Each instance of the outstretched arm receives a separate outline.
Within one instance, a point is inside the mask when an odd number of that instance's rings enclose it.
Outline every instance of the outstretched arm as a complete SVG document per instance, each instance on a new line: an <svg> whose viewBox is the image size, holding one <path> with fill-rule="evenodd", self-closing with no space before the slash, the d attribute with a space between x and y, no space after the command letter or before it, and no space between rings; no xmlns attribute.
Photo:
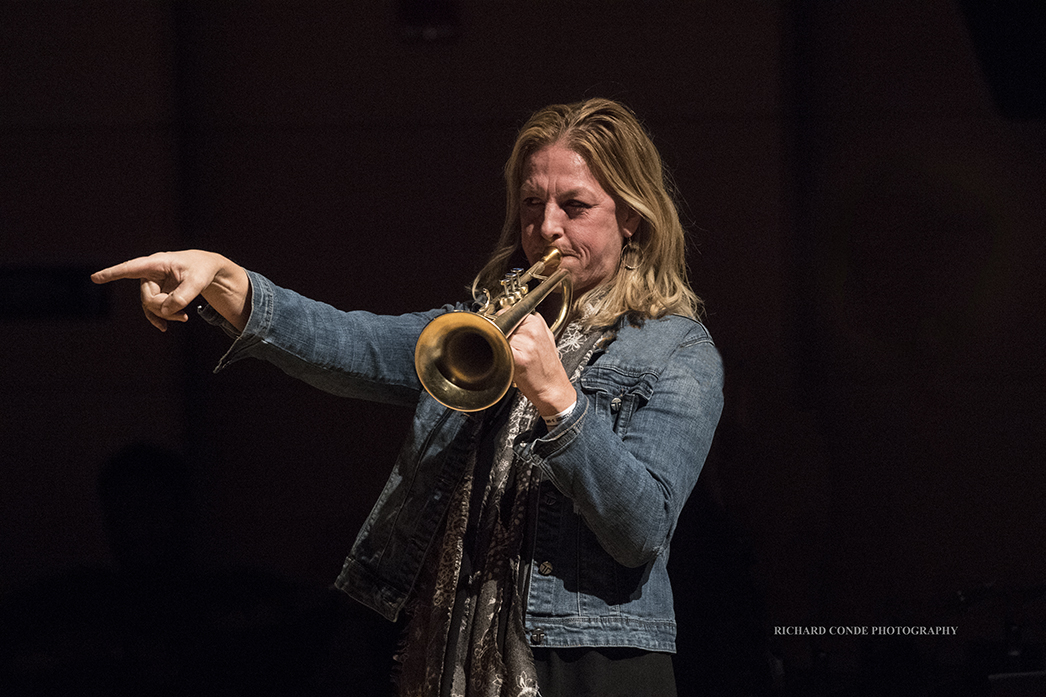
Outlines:
<svg viewBox="0 0 1046 697"><path fill-rule="evenodd" d="M136 258L99 271L92 275L92 281L99 284L121 279L140 279L142 307L148 320L161 331L166 331L168 321L188 321L186 306L200 295L221 315L240 331L246 326L251 310L250 298L251 288L246 270L220 254L199 250L157 253L149 256Z"/></svg>

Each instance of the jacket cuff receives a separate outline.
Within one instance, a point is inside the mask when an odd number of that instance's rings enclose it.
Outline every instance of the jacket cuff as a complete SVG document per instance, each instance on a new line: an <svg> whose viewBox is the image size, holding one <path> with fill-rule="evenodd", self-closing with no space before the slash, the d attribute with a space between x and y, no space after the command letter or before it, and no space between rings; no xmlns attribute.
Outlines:
<svg viewBox="0 0 1046 697"><path fill-rule="evenodd" d="M268 333L272 320L275 294L273 284L265 277L251 271L247 271L251 295L251 312L244 330L240 332L211 306L205 303L198 308L198 313L206 322L223 330L234 342L215 367L213 372L218 373L232 363L247 357L251 348L261 342Z"/></svg>
<svg viewBox="0 0 1046 697"><path fill-rule="evenodd" d="M590 407L589 398L574 384L577 400L572 412L562 421L544 435L532 441L517 445L516 450L518 455L530 461L542 464L545 459L554 455L571 444L578 436Z"/></svg>

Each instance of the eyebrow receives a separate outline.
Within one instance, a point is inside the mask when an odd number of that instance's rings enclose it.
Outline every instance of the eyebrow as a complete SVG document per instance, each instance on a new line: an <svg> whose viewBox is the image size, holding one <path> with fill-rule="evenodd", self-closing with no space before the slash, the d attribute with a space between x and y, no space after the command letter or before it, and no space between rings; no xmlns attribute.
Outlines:
<svg viewBox="0 0 1046 697"><path fill-rule="evenodd" d="M594 192L584 187L576 187L574 188L562 193L558 198L564 199L593 196ZM539 191L538 187L532 187L524 183L520 188L520 193L535 192ZM544 194L544 189L540 191Z"/></svg>

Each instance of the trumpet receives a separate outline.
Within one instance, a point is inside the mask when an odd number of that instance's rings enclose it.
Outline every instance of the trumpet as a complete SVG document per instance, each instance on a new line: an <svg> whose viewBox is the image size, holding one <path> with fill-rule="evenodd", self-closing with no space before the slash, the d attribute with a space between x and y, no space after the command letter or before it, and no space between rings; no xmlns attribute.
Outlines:
<svg viewBox="0 0 1046 697"><path fill-rule="evenodd" d="M501 281L502 291L494 298L485 290L486 299L482 307L475 312L463 311L450 312L433 319L421 332L415 348L415 367L423 388L441 404L458 411L471 412L483 410L497 403L514 383L514 362L507 338L532 311L554 290L561 288L561 303L550 329L557 337L568 316L572 299L572 284L567 271L560 266L562 255L558 249L550 248L539 261L526 271L514 270ZM541 281L532 291L527 284L534 279Z"/></svg>

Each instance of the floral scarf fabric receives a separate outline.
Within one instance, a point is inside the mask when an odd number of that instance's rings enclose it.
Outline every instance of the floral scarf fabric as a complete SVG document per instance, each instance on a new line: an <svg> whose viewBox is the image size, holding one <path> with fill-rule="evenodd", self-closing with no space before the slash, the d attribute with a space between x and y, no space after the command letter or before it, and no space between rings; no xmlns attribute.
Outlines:
<svg viewBox="0 0 1046 697"><path fill-rule="evenodd" d="M536 697L538 693L533 657L524 633L522 599L519 592L520 558L531 488L539 482L540 474L517 460L512 445L533 438L536 429L545 427L532 404L517 392L506 407L476 421L479 447L472 450L466 473L450 504L441 543L429 556L417 586L418 593L404 637L404 649L396 658L401 663L397 680L401 697ZM601 332L583 330L577 321L568 326L557 344L561 361L574 382L594 351Z"/></svg>

